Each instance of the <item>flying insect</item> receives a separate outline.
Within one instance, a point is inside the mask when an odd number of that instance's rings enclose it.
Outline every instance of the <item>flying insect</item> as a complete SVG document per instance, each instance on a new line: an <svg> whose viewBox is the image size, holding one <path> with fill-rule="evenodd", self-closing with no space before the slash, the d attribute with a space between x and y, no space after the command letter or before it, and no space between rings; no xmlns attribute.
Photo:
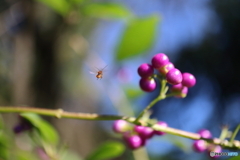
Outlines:
<svg viewBox="0 0 240 160"><path fill-rule="evenodd" d="M108 66L106 65L104 68L100 69L98 69L98 67L96 72L89 72L92 74L96 74L96 78L98 79L102 79L103 77L103 73L104 69Z"/></svg>

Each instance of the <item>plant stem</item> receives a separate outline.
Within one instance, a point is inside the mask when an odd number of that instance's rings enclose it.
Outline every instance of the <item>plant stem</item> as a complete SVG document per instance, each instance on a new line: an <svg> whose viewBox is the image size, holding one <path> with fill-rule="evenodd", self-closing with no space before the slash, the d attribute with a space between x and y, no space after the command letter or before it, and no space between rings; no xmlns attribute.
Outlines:
<svg viewBox="0 0 240 160"><path fill-rule="evenodd" d="M225 138L226 140L226 138L228 134L228 126L223 126L219 139L223 141Z"/></svg>
<svg viewBox="0 0 240 160"><path fill-rule="evenodd" d="M236 136L240 129L240 124L239 124L234 131L230 139L230 143L234 143L233 142Z"/></svg>
<svg viewBox="0 0 240 160"><path fill-rule="evenodd" d="M163 79L159 80L161 81L161 87L159 95L152 101L150 103L138 116L135 121L135 123L140 123L138 122L143 115L151 108L159 101L165 99L166 97L166 89L165 91L167 81Z"/></svg>
<svg viewBox="0 0 240 160"><path fill-rule="evenodd" d="M149 157L145 147L142 147L138 149L133 151L132 153L133 153L134 160L149 160Z"/></svg>
<svg viewBox="0 0 240 160"><path fill-rule="evenodd" d="M154 125L150 125L148 126L155 130L164 132L170 134L187 138L191 137L191 139L197 140L202 139L210 143L211 143L222 146L222 147L230 149L236 149L240 150L240 141L234 140L233 141L233 142L225 140L224 143L221 139L217 138L209 139L202 138L199 134L195 133L188 132L181 130L168 127L163 126L156 124Z"/></svg>
<svg viewBox="0 0 240 160"><path fill-rule="evenodd" d="M64 111L61 109L47 109L28 107L0 107L0 113L27 113L25 112L35 113L40 115L51 116L58 118L68 118L72 119L91 120L112 120L123 119L132 123L135 119L136 118L130 117L121 116L113 115L100 115L93 113L82 113L68 112Z"/></svg>
<svg viewBox="0 0 240 160"><path fill-rule="evenodd" d="M130 123L136 124L135 121L136 120L134 117L130 117L113 115L102 115L86 113L82 113L68 112L64 111L61 109L46 109L27 107L0 107L0 113L35 113L41 115L50 116L58 118L68 118L72 119L89 120L113 120L122 119L127 121ZM195 140L203 139L211 143L213 143L217 145L220 145L226 148L233 149L240 149L240 141L234 140L240 128L240 125L236 128L230 141L225 140L222 144L222 140L217 138L211 139L207 139L201 138L199 134L195 133L188 132L181 130L168 127L161 126L157 124L153 124L153 125L149 124L148 128L149 127L153 128L155 130L165 132L169 134L175 135Z"/></svg>

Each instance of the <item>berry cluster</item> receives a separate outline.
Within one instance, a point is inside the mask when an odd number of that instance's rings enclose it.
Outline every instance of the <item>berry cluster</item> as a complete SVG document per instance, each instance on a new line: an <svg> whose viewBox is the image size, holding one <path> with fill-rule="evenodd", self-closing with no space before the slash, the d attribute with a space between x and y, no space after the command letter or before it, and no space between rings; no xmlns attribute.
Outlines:
<svg viewBox="0 0 240 160"><path fill-rule="evenodd" d="M204 140L195 140L193 144L193 149L197 152L202 152L206 151L211 152L221 152L222 150L222 148L218 145L209 144ZM206 138L207 139L212 138L211 132L209 130L203 129L198 132L198 133L202 138ZM213 156L215 157L211 157L213 158L217 158L219 156Z"/></svg>
<svg viewBox="0 0 240 160"><path fill-rule="evenodd" d="M166 79L168 83L172 85L170 91L177 94L174 94L178 97L180 97L184 98L188 92L188 88L193 87L196 83L196 79L192 74L188 73L182 73L176 68L175 68L174 64L170 62L168 56L163 53L160 53L155 55L152 59L152 64L149 64L145 63L140 65L138 69L138 73L141 77L140 82L140 86L143 91L150 92L156 89L156 82L154 78L153 77L154 73L154 69L155 69Z"/></svg>
<svg viewBox="0 0 240 160"><path fill-rule="evenodd" d="M151 138L155 135L164 135L165 133L160 131L156 131L149 127L141 126L136 126L138 125L133 126L129 123L123 120L116 120L113 125L113 130L117 133L121 133L123 136L123 138L126 143L129 147L129 148L133 149L133 150L141 147L145 145L147 140ZM166 127L168 126L166 122L160 121L156 124Z"/></svg>

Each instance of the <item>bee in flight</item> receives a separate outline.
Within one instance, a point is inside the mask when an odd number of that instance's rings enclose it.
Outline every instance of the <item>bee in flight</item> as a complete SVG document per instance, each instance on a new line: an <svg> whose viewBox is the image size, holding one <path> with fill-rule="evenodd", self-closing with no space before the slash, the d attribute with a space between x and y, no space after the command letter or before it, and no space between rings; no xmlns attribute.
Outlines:
<svg viewBox="0 0 240 160"><path fill-rule="evenodd" d="M103 73L104 69L108 66L107 65L103 68L101 69L95 68L98 70L94 72L89 72L92 74L96 74L96 78L98 79L102 79L103 77Z"/></svg>

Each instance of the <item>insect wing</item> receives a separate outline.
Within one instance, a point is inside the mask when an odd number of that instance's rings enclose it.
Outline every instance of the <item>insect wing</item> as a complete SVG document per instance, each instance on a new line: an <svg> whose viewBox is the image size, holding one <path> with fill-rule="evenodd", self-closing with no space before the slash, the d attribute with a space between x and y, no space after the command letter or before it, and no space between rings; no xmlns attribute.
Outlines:
<svg viewBox="0 0 240 160"><path fill-rule="evenodd" d="M91 74L97 74L97 73L90 71L88 72Z"/></svg>

